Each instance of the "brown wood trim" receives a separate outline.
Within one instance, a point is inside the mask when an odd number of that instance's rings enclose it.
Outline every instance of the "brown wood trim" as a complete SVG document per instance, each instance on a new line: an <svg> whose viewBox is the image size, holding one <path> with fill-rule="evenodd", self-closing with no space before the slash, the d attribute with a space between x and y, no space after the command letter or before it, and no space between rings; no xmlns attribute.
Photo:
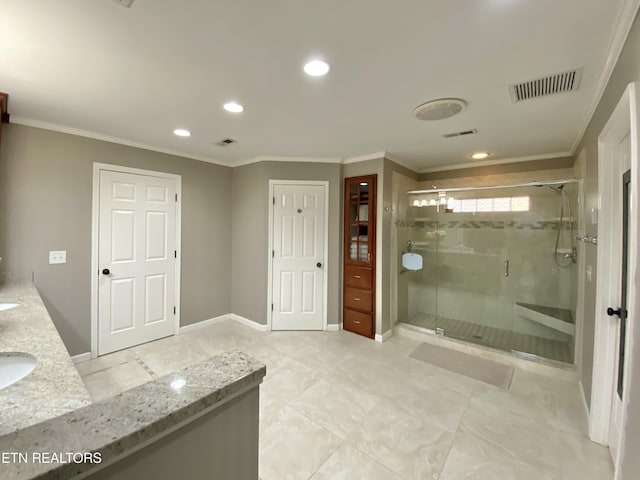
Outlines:
<svg viewBox="0 0 640 480"><path fill-rule="evenodd" d="M10 116L8 112L8 99L9 95L5 93L1 92L0 93L0 113L1 123L9 123Z"/></svg>

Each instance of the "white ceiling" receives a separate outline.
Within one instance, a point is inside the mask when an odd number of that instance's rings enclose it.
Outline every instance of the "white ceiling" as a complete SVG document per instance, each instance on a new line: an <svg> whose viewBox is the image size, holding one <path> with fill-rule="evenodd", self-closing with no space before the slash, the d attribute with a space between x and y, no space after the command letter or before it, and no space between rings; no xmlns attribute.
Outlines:
<svg viewBox="0 0 640 480"><path fill-rule="evenodd" d="M581 134L597 94L623 0L266 0L137 0L129 10L110 0L1 0L0 5L0 90L10 94L10 112L17 123L44 122L94 133L218 163L236 165L260 157L341 159L383 151L416 171L470 163L468 155L477 149L492 152L491 162L570 153ZM507 85L583 66L581 90L517 104L511 102ZM413 108L429 99L457 96L468 101L468 109L455 117L437 122L421 122L412 117ZM327 77L308 78L301 69L304 62L315 55L325 57L333 68ZM245 105L245 113L236 116L223 111L222 104L233 99ZM477 127L478 135L444 140L443 134ZM177 126L192 130L191 138L178 138L171 133ZM213 144L228 136L239 143L224 149Z"/></svg>

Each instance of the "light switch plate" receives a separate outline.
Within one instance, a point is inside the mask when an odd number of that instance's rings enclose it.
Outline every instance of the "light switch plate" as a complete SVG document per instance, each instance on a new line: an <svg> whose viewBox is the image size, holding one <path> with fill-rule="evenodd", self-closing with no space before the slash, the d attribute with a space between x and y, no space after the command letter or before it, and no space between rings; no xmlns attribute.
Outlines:
<svg viewBox="0 0 640 480"><path fill-rule="evenodd" d="M66 263L66 251L50 251L49 254L49 264L62 264Z"/></svg>

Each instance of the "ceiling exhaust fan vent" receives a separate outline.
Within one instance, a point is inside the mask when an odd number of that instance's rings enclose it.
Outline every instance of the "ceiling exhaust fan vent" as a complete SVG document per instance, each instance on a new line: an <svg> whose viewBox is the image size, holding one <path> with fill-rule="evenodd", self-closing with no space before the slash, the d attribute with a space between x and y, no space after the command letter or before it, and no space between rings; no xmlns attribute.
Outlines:
<svg viewBox="0 0 640 480"><path fill-rule="evenodd" d="M133 3L136 0L112 0L116 3L126 8L130 8Z"/></svg>
<svg viewBox="0 0 640 480"><path fill-rule="evenodd" d="M225 138L215 143L215 145L219 146L220 147L226 147L235 143L237 143L237 141L233 139L229 138Z"/></svg>
<svg viewBox="0 0 640 480"><path fill-rule="evenodd" d="M467 104L464 100L455 98L444 98L427 102L415 108L413 112L414 116L419 120L433 121L445 119L453 116L461 112L465 109Z"/></svg>
<svg viewBox="0 0 640 480"><path fill-rule="evenodd" d="M567 92L579 90L583 69L580 68L516 84L510 85L509 89L513 104L526 100Z"/></svg>
<svg viewBox="0 0 640 480"><path fill-rule="evenodd" d="M472 135L477 133L477 129L472 129L463 131L450 133L446 134L443 135L444 138L451 138L463 136Z"/></svg>

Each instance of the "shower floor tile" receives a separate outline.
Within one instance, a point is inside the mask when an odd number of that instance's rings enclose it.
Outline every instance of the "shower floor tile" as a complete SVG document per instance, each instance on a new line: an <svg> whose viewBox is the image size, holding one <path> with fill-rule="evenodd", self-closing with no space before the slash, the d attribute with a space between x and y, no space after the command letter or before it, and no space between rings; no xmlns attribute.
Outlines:
<svg viewBox="0 0 640 480"><path fill-rule="evenodd" d="M432 330L443 328L446 336L486 346L505 351L525 352L556 361L567 363L573 363L573 357L569 343L545 338L482 325L476 323L430 314L421 314L404 323Z"/></svg>

